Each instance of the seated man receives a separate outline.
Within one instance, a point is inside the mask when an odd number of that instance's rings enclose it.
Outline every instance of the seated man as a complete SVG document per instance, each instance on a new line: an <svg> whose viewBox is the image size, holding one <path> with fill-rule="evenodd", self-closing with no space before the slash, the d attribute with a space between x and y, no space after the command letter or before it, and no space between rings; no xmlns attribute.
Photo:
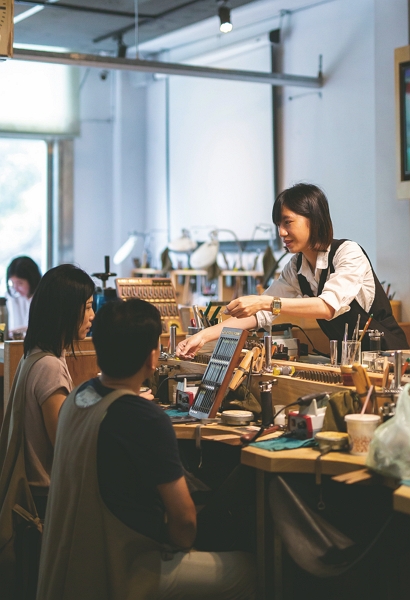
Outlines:
<svg viewBox="0 0 410 600"><path fill-rule="evenodd" d="M243 552L198 552L191 549L196 531L196 512L184 478L175 436L170 420L160 407L139 395L141 383L152 374L157 365L161 330L160 314L150 303L134 299L126 302L108 303L99 310L93 324L93 339L102 375L81 385L70 394L60 412L41 558L37 600L69 600L206 599L254 599L255 574L252 556Z"/></svg>

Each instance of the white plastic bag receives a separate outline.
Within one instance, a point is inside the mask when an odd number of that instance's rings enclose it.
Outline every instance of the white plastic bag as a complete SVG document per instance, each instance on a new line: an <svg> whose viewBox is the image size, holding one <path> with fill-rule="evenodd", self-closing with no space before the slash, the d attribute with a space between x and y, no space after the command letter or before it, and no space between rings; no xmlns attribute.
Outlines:
<svg viewBox="0 0 410 600"><path fill-rule="evenodd" d="M401 392L397 402L395 415L386 422L378 427L370 444L366 465L373 470L384 475L401 479L410 479L410 384L406 384Z"/></svg>

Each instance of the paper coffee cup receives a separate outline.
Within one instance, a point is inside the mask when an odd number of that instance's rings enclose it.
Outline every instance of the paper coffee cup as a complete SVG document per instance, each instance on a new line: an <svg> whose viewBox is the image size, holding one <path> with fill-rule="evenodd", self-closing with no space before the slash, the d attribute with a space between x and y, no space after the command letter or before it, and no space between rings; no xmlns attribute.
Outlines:
<svg viewBox="0 0 410 600"><path fill-rule="evenodd" d="M354 455L363 456L367 455L370 443L373 437L375 431L380 421L380 416L371 414L350 414L345 416L345 420L347 425L347 431L349 438L350 453Z"/></svg>

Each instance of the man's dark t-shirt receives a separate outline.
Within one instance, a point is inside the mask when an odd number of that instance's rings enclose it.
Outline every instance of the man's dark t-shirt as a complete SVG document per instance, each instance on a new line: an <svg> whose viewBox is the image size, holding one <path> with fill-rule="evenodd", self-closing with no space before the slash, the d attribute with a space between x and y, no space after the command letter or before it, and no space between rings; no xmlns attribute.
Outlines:
<svg viewBox="0 0 410 600"><path fill-rule="evenodd" d="M97 458L98 481L101 495L106 505L113 514L129 527L147 536L160 542L166 541L164 522L164 507L156 486L178 480L183 474L176 438L169 418L159 406L139 396L125 395L111 404L101 424L98 437ZM102 385L99 379L95 378L84 384L81 389L90 384L103 397L113 390Z"/></svg>

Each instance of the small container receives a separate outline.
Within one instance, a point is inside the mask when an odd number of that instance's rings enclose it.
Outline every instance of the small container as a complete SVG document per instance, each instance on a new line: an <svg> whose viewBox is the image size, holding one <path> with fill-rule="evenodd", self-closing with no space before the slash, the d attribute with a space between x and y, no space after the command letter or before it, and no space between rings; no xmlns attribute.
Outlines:
<svg viewBox="0 0 410 600"><path fill-rule="evenodd" d="M342 348L341 365L346 366L352 366L356 363L361 363L361 343L357 341L347 340L349 341L342 341Z"/></svg>
<svg viewBox="0 0 410 600"><path fill-rule="evenodd" d="M3 297L0 297L0 343L1 343L8 339L8 311L6 303L7 299Z"/></svg>
<svg viewBox="0 0 410 600"><path fill-rule="evenodd" d="M272 336L265 333L264 338L265 362L265 365L263 370L266 372L272 372L272 368L271 364L272 358Z"/></svg>
<svg viewBox="0 0 410 600"><path fill-rule="evenodd" d="M280 411L282 410L279 415L274 417L274 423L275 425L286 426L287 420L287 418L286 413L281 409L284 409L285 405L275 405L274 408L275 415Z"/></svg>
<svg viewBox="0 0 410 600"><path fill-rule="evenodd" d="M381 351L381 333L377 330L372 331L368 332L369 338L369 350L372 351L377 352Z"/></svg>
<svg viewBox="0 0 410 600"><path fill-rule="evenodd" d="M268 381L260 381L259 384L261 405L262 419L262 426L269 426L273 421L272 393L272 383Z"/></svg>
<svg viewBox="0 0 410 600"><path fill-rule="evenodd" d="M346 433L334 431L321 431L316 434L315 438L319 445L319 450L323 453L330 451L338 451L347 450L349 447L349 441L348 434Z"/></svg>
<svg viewBox="0 0 410 600"><path fill-rule="evenodd" d="M331 366L337 366L338 352L338 341L336 340L330 340L329 344L330 348L330 362Z"/></svg>
<svg viewBox="0 0 410 600"><path fill-rule="evenodd" d="M221 420L222 424L227 425L239 426L248 425L253 421L254 417L253 413L251 411L239 410L228 410L221 413Z"/></svg>
<svg viewBox="0 0 410 600"><path fill-rule="evenodd" d="M176 332L177 328L175 325L171 325L169 331L170 335L169 346L169 354L174 357L176 350Z"/></svg>

